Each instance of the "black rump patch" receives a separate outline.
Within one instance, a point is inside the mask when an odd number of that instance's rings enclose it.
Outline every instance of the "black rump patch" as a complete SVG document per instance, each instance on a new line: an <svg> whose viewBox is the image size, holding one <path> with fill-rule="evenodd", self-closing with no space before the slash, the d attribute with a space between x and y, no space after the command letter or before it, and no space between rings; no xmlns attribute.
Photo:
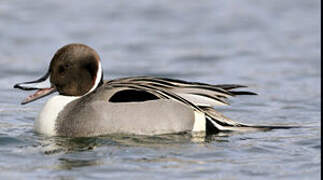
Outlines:
<svg viewBox="0 0 323 180"><path fill-rule="evenodd" d="M160 99L158 97L150 93L144 91L134 90L124 90L116 93L109 99L109 102L113 102L117 103L120 102L140 102L144 101Z"/></svg>

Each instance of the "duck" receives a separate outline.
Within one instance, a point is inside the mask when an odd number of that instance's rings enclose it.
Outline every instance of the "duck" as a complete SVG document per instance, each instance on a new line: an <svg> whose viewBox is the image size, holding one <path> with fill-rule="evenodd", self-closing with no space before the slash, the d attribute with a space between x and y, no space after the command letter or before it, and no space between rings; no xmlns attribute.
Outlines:
<svg viewBox="0 0 323 180"><path fill-rule="evenodd" d="M252 125L235 122L214 109L214 107L229 105L227 98L243 95L256 95L256 93L248 91L243 91L239 88L244 88L248 86L233 84L221 84L215 85L197 82L191 82L175 79L148 76L128 77L104 81L101 60L97 52L87 45L78 43L68 44L57 50L50 62L49 67L46 74L37 80L15 84L14 87L26 91L37 90L20 103L24 105L57 92L58 94L49 98L40 112L34 123L34 130L38 133L50 136L79 137L90 137L114 134L155 135L170 134L186 132L203 132L207 134L215 134L221 132L240 132L280 128L276 126Z"/></svg>

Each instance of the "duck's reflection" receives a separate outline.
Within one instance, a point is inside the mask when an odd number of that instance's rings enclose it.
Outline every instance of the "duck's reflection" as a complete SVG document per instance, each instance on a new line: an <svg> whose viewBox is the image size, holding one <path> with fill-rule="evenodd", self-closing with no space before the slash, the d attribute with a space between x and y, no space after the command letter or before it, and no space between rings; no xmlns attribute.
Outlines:
<svg viewBox="0 0 323 180"><path fill-rule="evenodd" d="M150 149L179 148L183 148L185 145L194 143L203 146L215 141L220 142L227 142L231 133L225 133L205 136L205 133L181 133L179 134L153 136L149 136L127 135L121 134L87 138L76 138L54 137L48 137L38 136L41 147L41 151L45 154L51 156L58 156L57 160L58 163L55 169L62 169L69 170L75 168L90 166L99 166L108 161L106 160L112 161L118 157L120 151L125 152L130 148Z"/></svg>

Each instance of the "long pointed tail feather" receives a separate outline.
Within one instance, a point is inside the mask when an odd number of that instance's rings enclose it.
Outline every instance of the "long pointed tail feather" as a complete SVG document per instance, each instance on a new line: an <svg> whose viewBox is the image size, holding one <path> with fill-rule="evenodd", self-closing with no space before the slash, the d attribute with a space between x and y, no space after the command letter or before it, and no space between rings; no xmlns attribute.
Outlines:
<svg viewBox="0 0 323 180"><path fill-rule="evenodd" d="M260 131L264 131L276 129L282 129L299 128L300 126L280 125L257 125L247 124L236 122L216 111L212 108L208 107L201 107L207 114L206 118L207 122L207 126L206 128L207 134L215 134L219 132L247 132Z"/></svg>

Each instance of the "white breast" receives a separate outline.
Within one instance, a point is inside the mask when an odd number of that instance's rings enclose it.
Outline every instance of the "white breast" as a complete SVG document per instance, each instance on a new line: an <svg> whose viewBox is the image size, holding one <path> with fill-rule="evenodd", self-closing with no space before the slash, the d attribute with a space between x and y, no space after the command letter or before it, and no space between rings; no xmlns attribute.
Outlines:
<svg viewBox="0 0 323 180"><path fill-rule="evenodd" d="M34 127L36 132L50 136L54 136L56 135L56 131L55 126L58 115L64 108L67 104L76 99L80 98L81 97L71 96L66 96L56 95L58 96L51 97L47 102L41 111L38 117L35 122Z"/></svg>

